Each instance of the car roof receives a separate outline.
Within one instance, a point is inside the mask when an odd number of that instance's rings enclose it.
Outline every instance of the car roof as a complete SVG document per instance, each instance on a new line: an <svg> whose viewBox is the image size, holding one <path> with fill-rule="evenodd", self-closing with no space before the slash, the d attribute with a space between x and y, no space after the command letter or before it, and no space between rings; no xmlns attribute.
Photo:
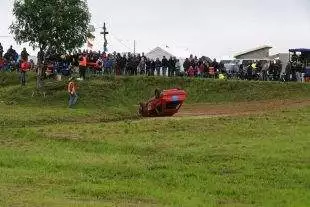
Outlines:
<svg viewBox="0 0 310 207"><path fill-rule="evenodd" d="M296 49L290 49L289 52L305 52L310 53L310 49L304 48L298 48Z"/></svg>

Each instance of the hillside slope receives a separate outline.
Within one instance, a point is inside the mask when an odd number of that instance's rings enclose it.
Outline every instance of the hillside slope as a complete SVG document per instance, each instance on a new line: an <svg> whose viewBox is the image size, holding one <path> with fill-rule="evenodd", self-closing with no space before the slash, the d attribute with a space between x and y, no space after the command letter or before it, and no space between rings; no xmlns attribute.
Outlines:
<svg viewBox="0 0 310 207"><path fill-rule="evenodd" d="M139 102L146 100L152 96L155 88L164 89L174 87L179 87L186 90L190 94L185 104L189 105L198 103L219 104L224 104L255 101L278 100L302 100L310 98L310 85L306 84L292 83L262 82L234 81L225 81L201 79L151 77L92 77L83 82L79 82L79 91L80 99L75 111L71 111L67 109L67 105L66 80L59 82L49 80L45 82L45 88L47 96L44 98L39 95L32 97L32 93L35 88L35 78L33 74L29 76L29 84L25 87L21 87L18 82L18 74L14 73L9 74L5 73L0 73L0 104L2 103L1 109L4 113L5 121L4 125L16 123L12 118L24 113L24 124L28 125L30 123L36 124L51 120L58 122L72 121L81 122L113 121L131 118L137 118L137 106Z"/></svg>

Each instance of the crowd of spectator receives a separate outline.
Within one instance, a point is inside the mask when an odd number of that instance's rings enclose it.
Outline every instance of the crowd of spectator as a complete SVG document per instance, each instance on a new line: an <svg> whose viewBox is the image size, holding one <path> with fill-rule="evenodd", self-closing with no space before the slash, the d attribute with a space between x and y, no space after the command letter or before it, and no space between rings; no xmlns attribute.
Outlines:
<svg viewBox="0 0 310 207"><path fill-rule="evenodd" d="M281 80L281 62L265 61L245 61L229 65L224 61L217 62L216 58L213 60L204 56L200 58L192 55L184 60L180 60L175 57L165 57L153 59L148 58L144 53L138 54L126 53L122 54L114 52L110 54L98 51L84 50L73 51L72 53L58 54L53 49L49 49L45 54L38 52L37 58L38 65L43 68L43 77L54 77L59 74L69 76L73 73L79 73L81 79L85 79L87 72L96 74L117 75L133 75L156 76L166 76L170 77L177 76L181 76L209 78L217 78L221 79L232 78L246 80ZM11 46L5 54L0 43L0 70L7 70L11 71L15 69L17 70L21 68L21 64L24 60L30 62L30 69L35 69L33 61L28 59L29 55L25 47L19 55Z"/></svg>
<svg viewBox="0 0 310 207"><path fill-rule="evenodd" d="M29 55L27 51L25 47L19 55L11 45L5 54L3 48L3 47L1 43L0 44L0 71L9 71L16 70L20 69L21 65L21 62L24 61L31 62L34 67L34 63L33 60L28 60L29 56Z"/></svg>
<svg viewBox="0 0 310 207"><path fill-rule="evenodd" d="M61 63L61 65L66 65L66 67L77 70L77 68L81 66L81 62L83 58L86 58L87 65L87 69L91 72L95 73L113 75L142 75L153 76L157 75L170 76L174 76L179 75L181 69L181 65L178 59L174 57L166 58L165 56L161 59L158 58L154 60L146 57L144 53L140 54L134 54L130 53L122 54L114 52L115 53L110 54L85 50L83 51L79 50L72 53L73 54L60 55L56 55L52 52L48 52L45 56L45 62L49 64ZM60 69L58 72L62 70Z"/></svg>
<svg viewBox="0 0 310 207"><path fill-rule="evenodd" d="M48 51L45 56L44 62L48 65L53 64L53 69L58 73L69 74L68 69L72 71L79 71L81 78L85 78L85 69L92 73L112 75L134 75L157 76L166 76L171 77L176 76L203 77L207 77L211 75L215 75L219 72L225 71L223 66L214 59L213 61L205 57L198 58L191 55L182 64L180 60L175 57L165 57L153 59L148 58L144 53L138 54L126 53L122 54L114 52L110 54L85 50L83 51L79 50L72 53L73 54L57 55L52 51ZM83 57L88 64L83 65ZM40 59L40 55L38 55L38 59Z"/></svg>

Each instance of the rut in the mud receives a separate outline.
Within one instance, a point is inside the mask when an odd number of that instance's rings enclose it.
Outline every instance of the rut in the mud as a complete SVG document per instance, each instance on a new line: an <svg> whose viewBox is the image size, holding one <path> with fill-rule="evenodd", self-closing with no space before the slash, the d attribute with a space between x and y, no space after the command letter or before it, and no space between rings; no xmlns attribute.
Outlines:
<svg viewBox="0 0 310 207"><path fill-rule="evenodd" d="M176 117L197 116L234 116L250 114L255 114L262 113L279 110L294 108L298 108L308 106L310 105L310 100L272 100L270 101L255 101L247 102L231 103L209 104L185 104L182 108L179 113L175 115Z"/></svg>

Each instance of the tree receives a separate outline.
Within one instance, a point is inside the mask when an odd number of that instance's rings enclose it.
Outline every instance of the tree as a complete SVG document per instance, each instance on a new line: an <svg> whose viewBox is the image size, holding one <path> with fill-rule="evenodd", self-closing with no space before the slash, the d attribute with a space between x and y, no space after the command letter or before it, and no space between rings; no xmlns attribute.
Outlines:
<svg viewBox="0 0 310 207"><path fill-rule="evenodd" d="M39 48L41 53L45 51L49 48L53 48L56 52L60 53L66 51L70 51L78 47L80 47L85 43L88 36L90 34L88 28L90 20L90 14L88 10L88 6L86 0L15 0L14 4L13 13L16 19L15 20L10 27L11 31L14 35L15 40L19 43L27 42L34 48Z"/></svg>

